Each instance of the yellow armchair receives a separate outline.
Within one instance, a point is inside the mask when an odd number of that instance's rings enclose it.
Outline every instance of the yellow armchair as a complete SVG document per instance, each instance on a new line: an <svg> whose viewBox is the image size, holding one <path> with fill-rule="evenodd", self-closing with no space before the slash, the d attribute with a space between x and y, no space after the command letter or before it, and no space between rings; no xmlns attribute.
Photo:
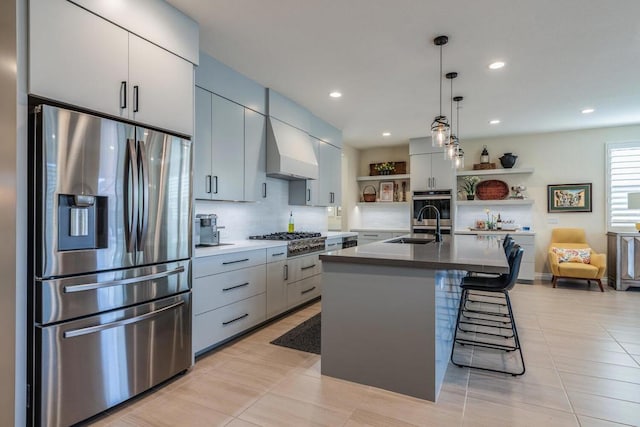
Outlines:
<svg viewBox="0 0 640 427"><path fill-rule="evenodd" d="M551 242L548 251L548 258L551 271L553 276L552 279L554 289L558 279L577 279L586 280L590 284L591 280L595 281L604 293L604 289L601 280L604 275L606 266L606 258L605 254L599 254L593 251L587 243L584 229L578 228L557 228L552 230ZM553 250L553 248L566 249L591 249L590 259L590 263L568 262L560 262L559 257Z"/></svg>

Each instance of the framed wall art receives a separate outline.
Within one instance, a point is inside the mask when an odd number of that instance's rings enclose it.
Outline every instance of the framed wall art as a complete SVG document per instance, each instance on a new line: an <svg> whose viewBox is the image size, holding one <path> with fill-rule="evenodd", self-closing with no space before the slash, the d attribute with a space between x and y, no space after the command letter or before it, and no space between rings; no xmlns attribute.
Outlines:
<svg viewBox="0 0 640 427"><path fill-rule="evenodd" d="M582 184L558 184L548 185L547 193L548 199L548 213L569 212L592 212L592 183L584 183Z"/></svg>
<svg viewBox="0 0 640 427"><path fill-rule="evenodd" d="M394 187L394 183L395 182L392 181L388 182L381 182L380 185L380 201L383 202L393 202Z"/></svg>

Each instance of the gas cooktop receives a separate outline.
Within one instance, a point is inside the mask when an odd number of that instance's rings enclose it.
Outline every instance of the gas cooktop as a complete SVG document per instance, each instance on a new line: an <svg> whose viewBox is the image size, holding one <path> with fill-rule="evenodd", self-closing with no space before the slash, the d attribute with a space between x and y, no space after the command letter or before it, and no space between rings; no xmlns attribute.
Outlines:
<svg viewBox="0 0 640 427"><path fill-rule="evenodd" d="M249 239L260 240L294 240L314 238L321 237L321 233L317 232L279 232L275 233L254 236L250 236Z"/></svg>
<svg viewBox="0 0 640 427"><path fill-rule="evenodd" d="M287 241L287 256L289 257L316 252L321 252L325 250L325 243L326 237L324 237L318 232L281 232L255 236L250 236L249 239L258 240L278 240Z"/></svg>

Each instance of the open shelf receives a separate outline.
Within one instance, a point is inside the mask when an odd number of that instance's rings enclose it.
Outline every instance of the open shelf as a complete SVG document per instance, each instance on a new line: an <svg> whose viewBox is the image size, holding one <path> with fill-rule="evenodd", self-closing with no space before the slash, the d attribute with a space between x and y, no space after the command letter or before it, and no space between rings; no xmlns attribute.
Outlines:
<svg viewBox="0 0 640 427"><path fill-rule="evenodd" d="M461 170L456 172L456 176L475 176L498 175L521 174L529 174L534 172L534 168L513 168L507 169L504 168L500 169L495 169L473 170Z"/></svg>
<svg viewBox="0 0 640 427"><path fill-rule="evenodd" d="M409 205L410 202L406 201L404 202L357 202L357 205Z"/></svg>
<svg viewBox="0 0 640 427"><path fill-rule="evenodd" d="M457 200L456 203L458 206L471 205L530 205L534 204L534 199L504 199L502 200Z"/></svg>
<svg viewBox="0 0 640 427"><path fill-rule="evenodd" d="M410 176L409 174L397 174L395 175L388 175L366 176L359 176L355 179L358 181L376 181L399 180L409 180Z"/></svg>

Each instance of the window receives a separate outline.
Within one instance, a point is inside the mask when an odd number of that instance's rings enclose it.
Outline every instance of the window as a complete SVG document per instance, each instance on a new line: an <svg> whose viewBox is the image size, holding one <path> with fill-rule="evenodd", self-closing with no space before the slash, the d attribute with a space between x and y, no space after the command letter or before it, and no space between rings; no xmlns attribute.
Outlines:
<svg viewBox="0 0 640 427"><path fill-rule="evenodd" d="M609 230L616 231L635 229L635 223L640 221L640 209L633 210L628 208L627 193L640 193L640 142L629 142L627 143L607 143L607 226Z"/></svg>

